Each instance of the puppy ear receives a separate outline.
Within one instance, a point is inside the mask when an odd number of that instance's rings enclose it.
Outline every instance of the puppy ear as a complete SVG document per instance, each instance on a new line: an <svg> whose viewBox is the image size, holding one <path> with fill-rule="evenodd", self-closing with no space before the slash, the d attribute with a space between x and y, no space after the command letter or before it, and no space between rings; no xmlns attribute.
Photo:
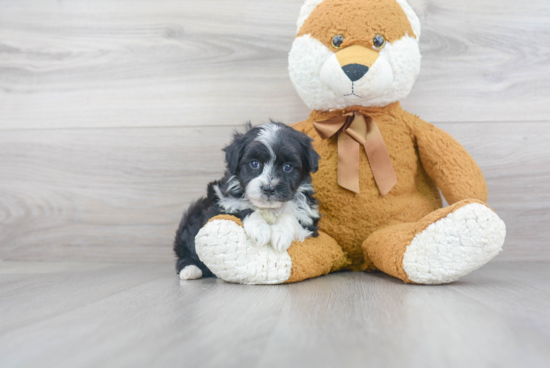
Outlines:
<svg viewBox="0 0 550 368"><path fill-rule="evenodd" d="M232 141L229 145L222 149L225 153L226 166L229 172L233 175L237 174L239 166L246 144L245 135L252 127L251 123L249 122L245 125L246 133L241 133L237 131L234 132Z"/></svg>
<svg viewBox="0 0 550 368"><path fill-rule="evenodd" d="M301 133L304 135L302 142L303 150L302 148L303 161L306 165L309 172L314 173L318 171L319 167L319 163L320 157L318 153L314 149L312 145L313 139L309 138L305 133Z"/></svg>

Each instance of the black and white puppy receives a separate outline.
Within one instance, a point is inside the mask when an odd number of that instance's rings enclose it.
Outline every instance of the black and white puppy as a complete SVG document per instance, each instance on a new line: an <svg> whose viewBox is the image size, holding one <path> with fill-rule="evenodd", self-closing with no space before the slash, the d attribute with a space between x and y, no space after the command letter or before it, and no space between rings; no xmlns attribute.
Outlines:
<svg viewBox="0 0 550 368"><path fill-rule="evenodd" d="M195 250L195 236L211 217L221 214L231 214L241 219L248 237L260 247L269 244L279 251L286 251L294 240L303 240L312 236L318 236L318 222L320 217L311 181L311 174L318 170L319 156L312 147L311 140L307 135L283 124L273 122L253 128L249 123L245 133L235 133L232 142L225 149L227 170L223 178L208 185L207 196L192 204L184 214L176 234L174 250L178 258L176 267L181 279L194 279L215 276L199 259Z"/></svg>

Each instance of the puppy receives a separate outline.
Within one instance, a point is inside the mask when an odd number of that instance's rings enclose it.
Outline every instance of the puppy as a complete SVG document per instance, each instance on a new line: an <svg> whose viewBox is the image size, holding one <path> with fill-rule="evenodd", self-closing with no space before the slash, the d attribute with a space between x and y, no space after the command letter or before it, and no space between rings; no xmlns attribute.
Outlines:
<svg viewBox="0 0 550 368"><path fill-rule="evenodd" d="M318 222L320 217L311 181L311 174L318 170L319 156L312 146L311 140L307 135L280 123L271 122L257 127L248 124L245 134L235 133L231 144L224 148L226 159L226 172L223 178L208 185L207 196L192 204L184 214L176 234L174 250L178 258L176 267L181 279L195 279L215 276L199 259L195 250L195 236L211 217L221 214L229 214L237 217L243 221L244 228L251 241L261 247L269 244L278 251L286 251L294 240L303 240L312 236L318 236Z"/></svg>

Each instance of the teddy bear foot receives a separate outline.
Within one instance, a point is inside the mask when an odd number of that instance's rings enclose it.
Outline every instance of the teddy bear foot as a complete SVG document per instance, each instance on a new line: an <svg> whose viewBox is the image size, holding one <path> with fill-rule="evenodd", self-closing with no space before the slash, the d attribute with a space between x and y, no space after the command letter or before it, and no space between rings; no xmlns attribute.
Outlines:
<svg viewBox="0 0 550 368"><path fill-rule="evenodd" d="M214 218L200 230L195 239L195 245L197 253L200 259L216 276L224 281L243 284L281 284L288 280L291 274L292 262L288 253L275 251L271 245L257 246L250 241L242 225L232 219L218 219Z"/></svg>
<svg viewBox="0 0 550 368"><path fill-rule="evenodd" d="M496 256L501 250L505 237L506 232L504 222L489 208L483 204L473 203L460 208L452 213L428 226L425 230L415 236L406 250L403 260L403 268L410 280L420 284L443 284L453 282L484 265Z"/></svg>

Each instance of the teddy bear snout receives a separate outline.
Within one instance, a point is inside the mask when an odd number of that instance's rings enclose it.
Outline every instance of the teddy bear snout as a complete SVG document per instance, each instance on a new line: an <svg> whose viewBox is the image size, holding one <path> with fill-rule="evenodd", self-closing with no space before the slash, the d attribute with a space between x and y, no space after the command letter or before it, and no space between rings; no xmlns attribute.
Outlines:
<svg viewBox="0 0 550 368"><path fill-rule="evenodd" d="M342 67L342 69L348 78L353 82L354 82L360 79L369 71L369 67L368 67L364 65L353 63L355 64L349 64Z"/></svg>

